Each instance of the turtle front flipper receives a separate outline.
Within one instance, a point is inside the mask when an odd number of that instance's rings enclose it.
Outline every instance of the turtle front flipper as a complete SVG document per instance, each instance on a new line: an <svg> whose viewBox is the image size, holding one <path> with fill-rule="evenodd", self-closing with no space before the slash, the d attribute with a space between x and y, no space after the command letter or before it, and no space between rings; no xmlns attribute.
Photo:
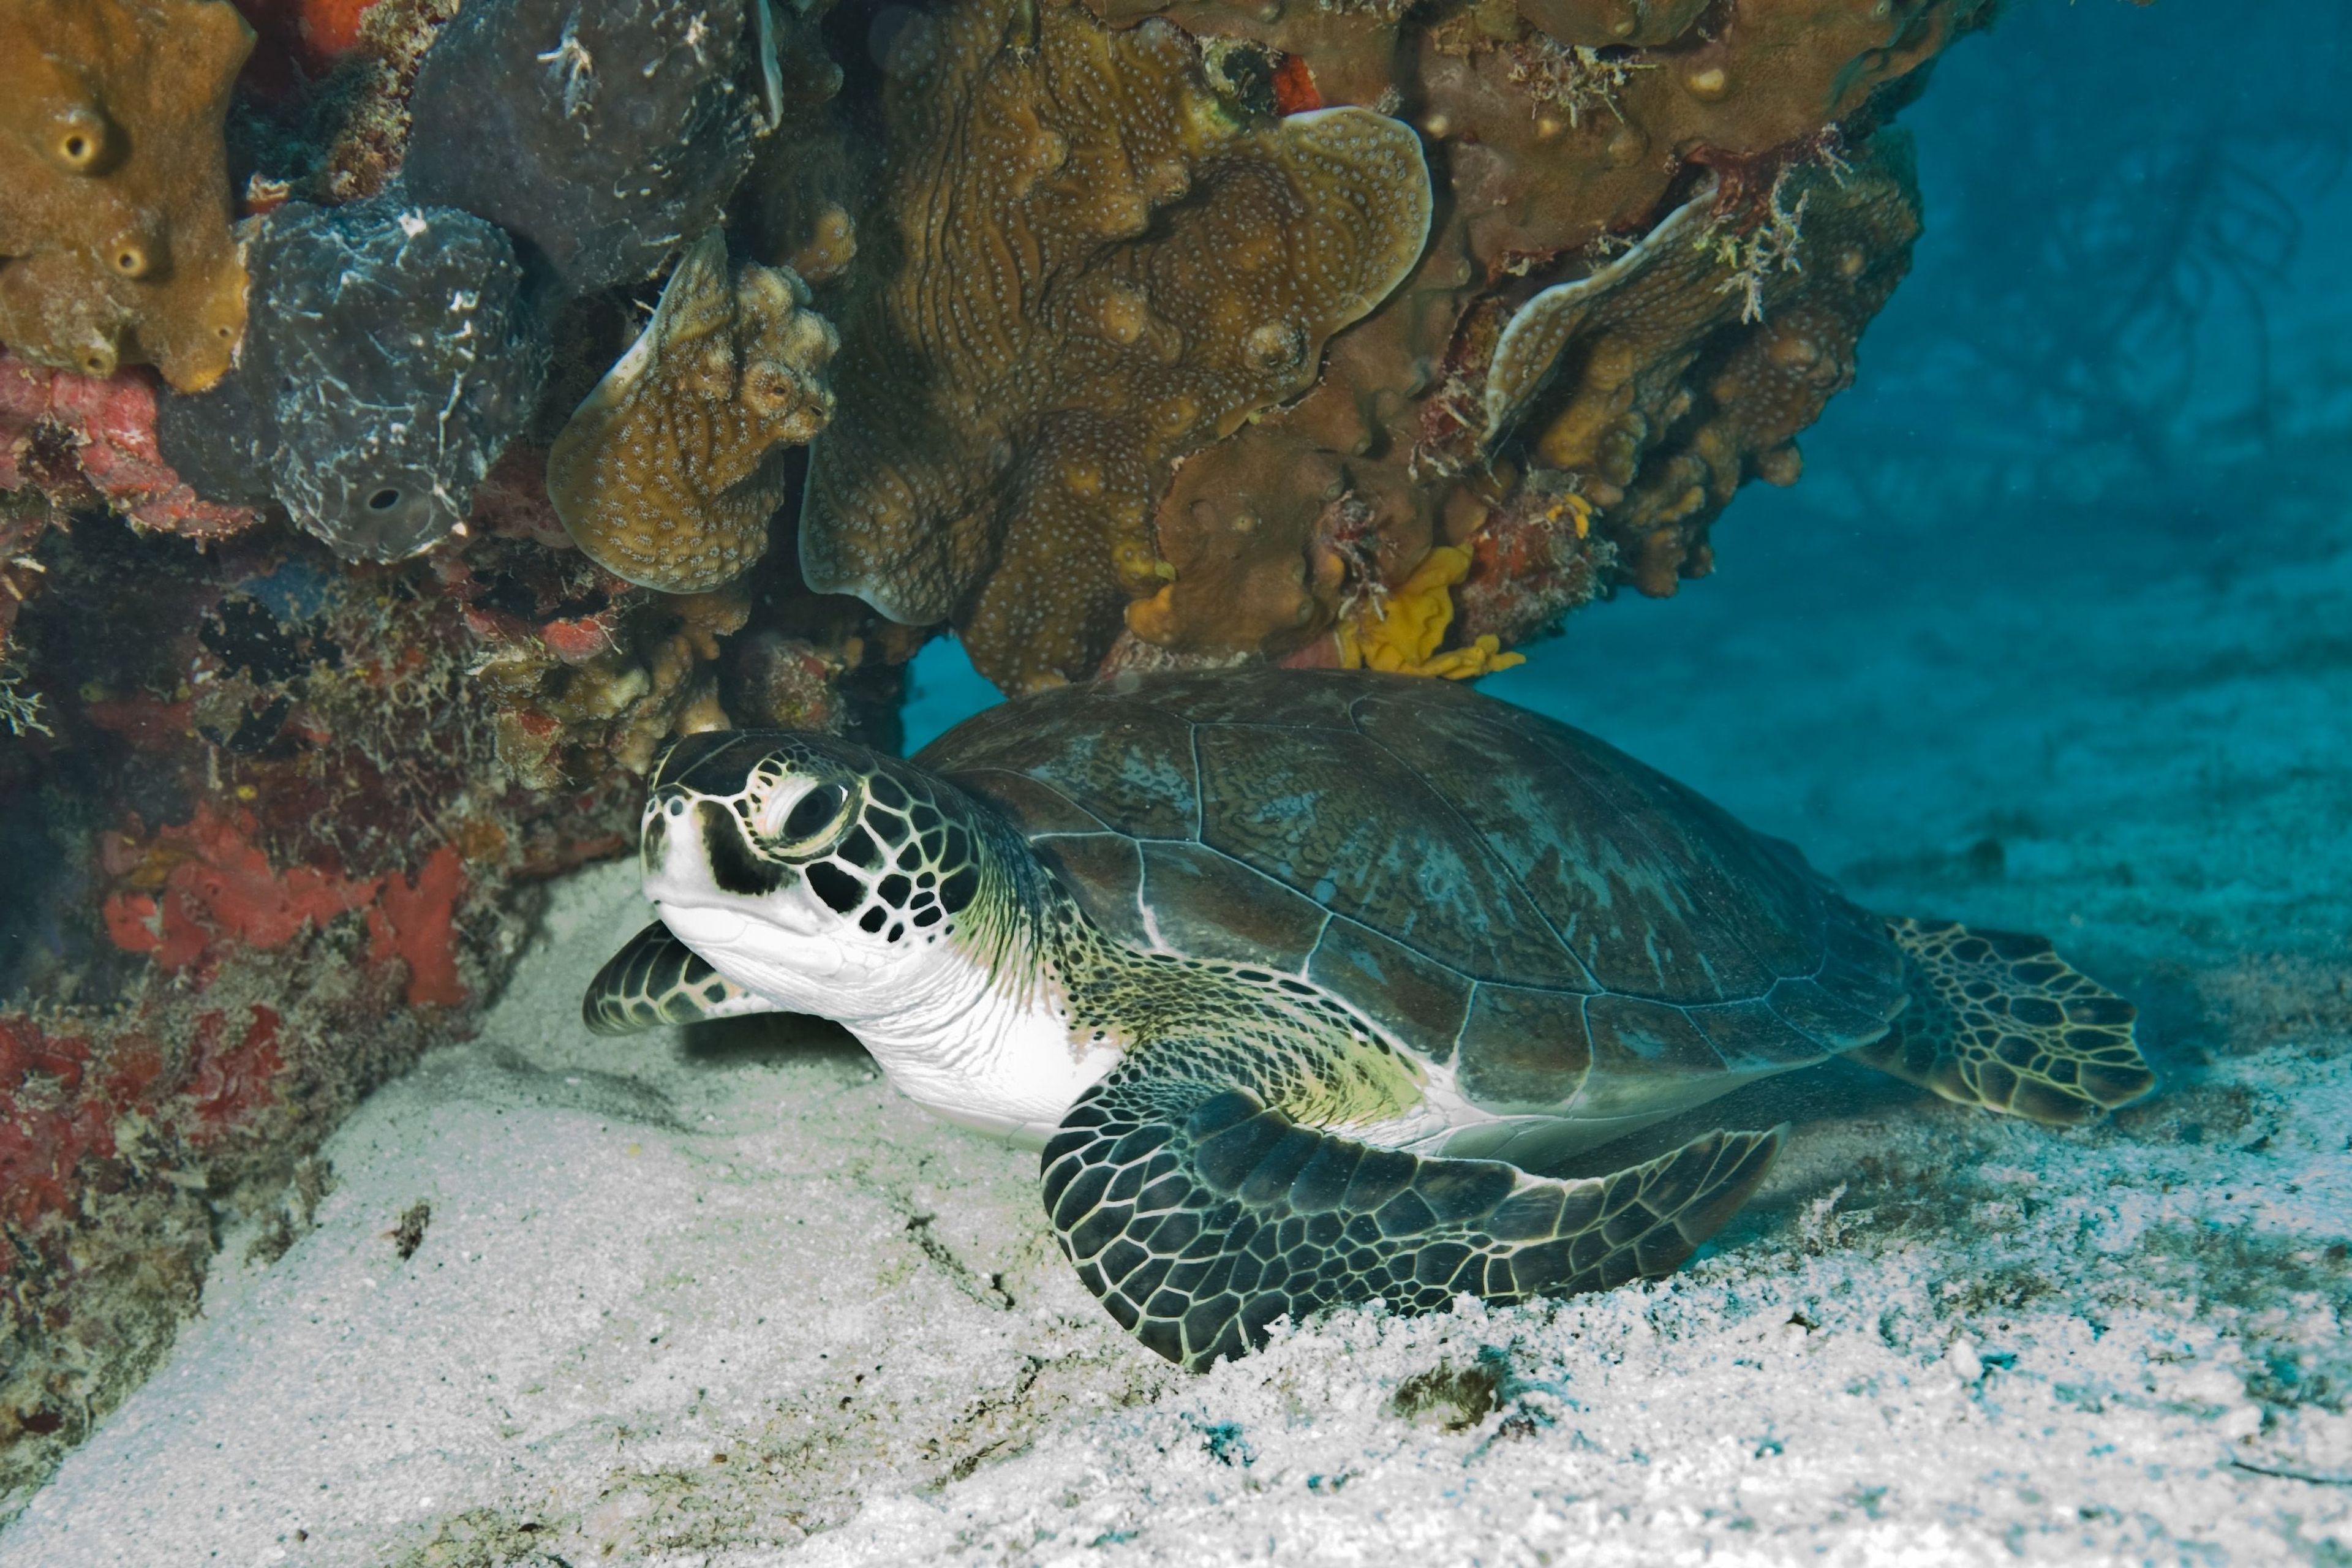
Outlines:
<svg viewBox="0 0 2352 1568"><path fill-rule="evenodd" d="M1780 1131L1709 1133L1664 1156L1600 1178L1566 1181L1535 1177L1502 1162L1423 1157L1381 1149L1298 1123L1247 1089L1160 1078L1133 1058L1079 1100L1043 1153L1044 1202L1066 1255L1115 1318L1152 1350L1195 1371L1262 1344L1275 1318L1378 1298L1402 1311L1433 1310L1465 1291L1497 1303L1601 1289L1671 1271L1748 1199L1777 1153Z"/></svg>
<svg viewBox="0 0 2352 1568"><path fill-rule="evenodd" d="M1956 1102L1980 1106L2051 1125L2077 1125L2148 1093L2157 1080L2134 1042L2135 1006L2068 965L2042 937L1972 929L1956 922L1890 918L1888 931L1904 953L1908 1005L1885 1037L1851 1053L1856 1058Z"/></svg>
<svg viewBox="0 0 2352 1568"><path fill-rule="evenodd" d="M725 979L657 921L643 929L602 967L588 986L583 1004L583 1019L592 1033L615 1037L666 1026L779 1010L772 1003Z"/></svg>

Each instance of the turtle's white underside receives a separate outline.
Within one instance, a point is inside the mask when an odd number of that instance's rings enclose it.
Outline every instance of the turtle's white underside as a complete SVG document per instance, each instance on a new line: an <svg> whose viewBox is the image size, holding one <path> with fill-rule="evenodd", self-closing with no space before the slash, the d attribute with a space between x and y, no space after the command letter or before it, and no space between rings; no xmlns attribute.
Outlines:
<svg viewBox="0 0 2352 1568"><path fill-rule="evenodd" d="M965 952L947 942L893 952L818 933L803 936L736 909L656 900L663 922L726 978L788 1010L835 1019L859 1039L899 1091L942 1119L1027 1146L1042 1147L1076 1098L1111 1068L1120 1056L1118 1045L1075 1037L1059 997L1036 980L1002 973L992 978Z"/></svg>

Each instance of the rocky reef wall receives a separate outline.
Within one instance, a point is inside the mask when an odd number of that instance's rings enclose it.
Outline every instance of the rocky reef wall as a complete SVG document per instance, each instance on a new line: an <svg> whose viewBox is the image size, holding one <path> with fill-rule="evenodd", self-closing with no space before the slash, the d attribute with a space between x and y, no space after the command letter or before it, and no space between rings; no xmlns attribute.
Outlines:
<svg viewBox="0 0 2352 1568"><path fill-rule="evenodd" d="M290 1239L331 1177L310 1152L368 1089L472 1024L500 984L549 875L625 849L639 779L671 736L740 724L818 727L894 747L905 661L945 627L1009 690L1134 668L1273 659L1475 677L1596 597L1666 594L1712 568L1709 530L1742 483L1798 479L1797 436L1854 375L1857 340L1904 273L1921 217L1896 113L1945 47L1990 17L1985 0L1444 0L1419 5L961 0L931 8L760 0L0 0L0 1514L153 1363L194 1302L224 1220L265 1214Z"/></svg>

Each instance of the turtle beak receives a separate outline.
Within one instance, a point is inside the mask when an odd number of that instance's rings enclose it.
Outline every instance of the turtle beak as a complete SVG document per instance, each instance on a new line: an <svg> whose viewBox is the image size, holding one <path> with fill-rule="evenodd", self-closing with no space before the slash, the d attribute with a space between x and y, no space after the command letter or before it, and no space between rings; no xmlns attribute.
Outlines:
<svg viewBox="0 0 2352 1568"><path fill-rule="evenodd" d="M640 860L645 895L657 903L688 906L709 906L726 902L701 839L698 807L709 806L682 789L667 787L658 790L648 804L641 836Z"/></svg>
<svg viewBox="0 0 2352 1568"><path fill-rule="evenodd" d="M648 887L667 870L677 835L675 830L688 816L691 805L684 791L670 786L656 791L647 802L641 827L640 852L641 870Z"/></svg>

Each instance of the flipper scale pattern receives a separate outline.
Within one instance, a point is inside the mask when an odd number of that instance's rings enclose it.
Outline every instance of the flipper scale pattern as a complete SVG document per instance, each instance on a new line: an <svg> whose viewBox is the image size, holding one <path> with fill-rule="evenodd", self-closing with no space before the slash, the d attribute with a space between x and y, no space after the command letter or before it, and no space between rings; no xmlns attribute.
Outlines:
<svg viewBox="0 0 2352 1568"><path fill-rule="evenodd" d="M2134 1006L2067 964L2045 938L1972 928L1955 922L1898 918L1888 921L1889 931L1904 953L1910 1004L1884 1038L1854 1051L1855 1058L1950 1100L2053 1125L2077 1125L2147 1094L2157 1080L2134 1041Z"/></svg>
<svg viewBox="0 0 2352 1568"><path fill-rule="evenodd" d="M1402 1311L1433 1310L1465 1291L1496 1303L1604 1288L1673 1270L1754 1191L1777 1151L1780 1131L1711 1132L1665 1155L1601 1178L1563 1181L1529 1176L1501 1162L1430 1158L1378 1149L1295 1121L1248 1089L1163 1077L1158 1069L1182 1052L1139 1052L1080 1100L1043 1154L1043 1194L1064 1253L1116 1320L1158 1352L1196 1369L1262 1344L1274 1321L1376 1298Z"/></svg>

